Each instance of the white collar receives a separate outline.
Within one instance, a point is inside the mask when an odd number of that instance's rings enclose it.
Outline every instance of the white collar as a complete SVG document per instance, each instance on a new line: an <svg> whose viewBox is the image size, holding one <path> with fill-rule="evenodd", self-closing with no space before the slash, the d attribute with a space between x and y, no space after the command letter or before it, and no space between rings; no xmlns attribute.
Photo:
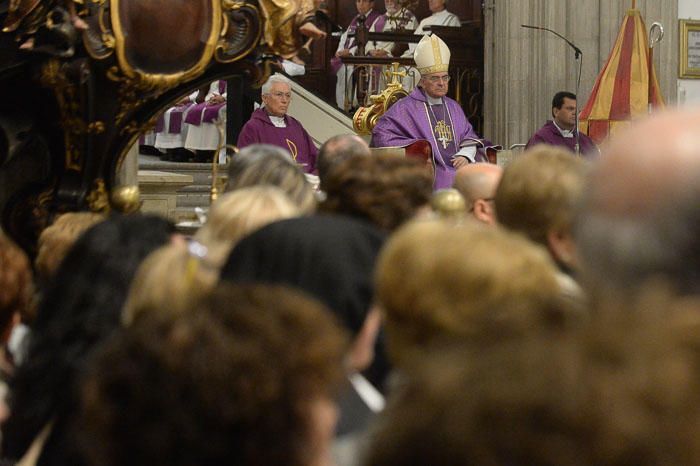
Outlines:
<svg viewBox="0 0 700 466"><path fill-rule="evenodd" d="M426 93L425 94L426 99L430 105L441 105L444 103L442 98L436 98L431 96Z"/></svg>
<svg viewBox="0 0 700 466"><path fill-rule="evenodd" d="M571 138L574 137L574 131L572 128L571 130L563 129L557 125L556 121L552 119L552 122L557 129L563 137L567 138Z"/></svg>
<svg viewBox="0 0 700 466"><path fill-rule="evenodd" d="M284 116L281 117L268 114L270 120L275 127L287 127L286 122Z"/></svg>

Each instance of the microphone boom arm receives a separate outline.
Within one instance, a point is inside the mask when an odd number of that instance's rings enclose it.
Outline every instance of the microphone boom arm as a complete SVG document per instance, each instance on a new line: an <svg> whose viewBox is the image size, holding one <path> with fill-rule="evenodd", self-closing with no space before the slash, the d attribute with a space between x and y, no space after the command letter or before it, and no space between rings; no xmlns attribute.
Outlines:
<svg viewBox="0 0 700 466"><path fill-rule="evenodd" d="M576 82L576 97L575 134L575 153L578 157L580 153L579 118L579 109L578 104L580 85L582 70L582 51L574 44L564 36L551 29L544 27L521 24L521 27L525 28L545 31L550 32L564 41L575 51L575 60L579 62L578 72Z"/></svg>

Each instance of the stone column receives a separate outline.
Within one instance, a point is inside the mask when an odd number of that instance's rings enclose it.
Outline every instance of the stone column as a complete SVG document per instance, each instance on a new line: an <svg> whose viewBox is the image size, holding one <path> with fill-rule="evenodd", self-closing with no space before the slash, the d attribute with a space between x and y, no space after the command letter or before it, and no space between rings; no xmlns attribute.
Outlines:
<svg viewBox="0 0 700 466"><path fill-rule="evenodd" d="M544 26L557 31L577 45L583 52L583 64L579 100L581 106L587 101L596 79L612 48L626 10L632 6L630 0L579 0L575 2L563 2L559 0L485 0L485 123L484 136L503 145L526 142L532 133L550 117L551 98L559 90L575 91L577 67L572 50L564 41L547 32L521 28L521 24ZM667 32L663 43L655 49L655 63L664 96L668 102L674 102L677 70L677 0L640 0L637 5L649 27L653 21L662 21Z"/></svg>

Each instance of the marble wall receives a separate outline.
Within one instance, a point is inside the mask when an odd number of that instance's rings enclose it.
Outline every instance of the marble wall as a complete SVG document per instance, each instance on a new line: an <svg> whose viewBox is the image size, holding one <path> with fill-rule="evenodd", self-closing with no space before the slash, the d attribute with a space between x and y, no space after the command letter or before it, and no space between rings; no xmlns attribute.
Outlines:
<svg viewBox="0 0 700 466"><path fill-rule="evenodd" d="M506 146L527 141L532 133L550 117L551 98L559 90L575 91L577 67L573 51L562 40L547 32L521 28L522 24L544 26L554 30L566 37L583 51L583 64L579 100L581 107L587 101L597 76L612 48L625 13L632 5L632 0L580 0L573 2L557 0L485 0L485 123L484 136ZM665 39L655 50L655 62L664 98L670 103L675 103L677 92L678 48L678 0L638 0L637 5L648 27L655 21L662 22L665 30Z"/></svg>

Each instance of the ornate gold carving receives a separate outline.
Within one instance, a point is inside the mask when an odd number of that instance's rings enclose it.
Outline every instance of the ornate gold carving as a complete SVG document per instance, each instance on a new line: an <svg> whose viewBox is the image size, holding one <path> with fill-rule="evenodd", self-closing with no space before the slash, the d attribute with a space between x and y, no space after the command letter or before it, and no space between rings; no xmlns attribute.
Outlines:
<svg viewBox="0 0 700 466"><path fill-rule="evenodd" d="M431 199L431 207L440 217L447 218L461 218L465 216L466 212L466 203L464 198L461 193L455 189L443 189L435 192Z"/></svg>
<svg viewBox="0 0 700 466"><path fill-rule="evenodd" d="M212 203L218 199L220 193L224 188L222 181L219 177L218 168L219 170L219 155L222 149L231 150L234 154L239 152L239 148L234 145L224 143L225 139L225 126L219 121L217 125L219 140L216 151L215 151L212 162L212 182L210 194L210 200ZM228 164L229 157L227 152L226 160L226 164Z"/></svg>
<svg viewBox="0 0 700 466"><path fill-rule="evenodd" d="M98 177L93 184L93 188L86 198L86 200L91 211L106 213L110 211L109 197L106 188L104 180Z"/></svg>
<svg viewBox="0 0 700 466"><path fill-rule="evenodd" d="M122 186L113 189L111 197L112 204L117 211L124 213L132 213L137 211L140 207L140 190L138 185L128 185Z"/></svg>
<svg viewBox="0 0 700 466"><path fill-rule="evenodd" d="M262 37L262 29L259 24L260 12L255 5L233 0L222 0L223 11L222 18L223 22L218 43L215 50L215 59L222 63L232 63L245 57L253 51ZM236 30L232 30L235 24ZM233 41L228 38L233 37Z"/></svg>
<svg viewBox="0 0 700 466"><path fill-rule="evenodd" d="M406 71L400 71L400 64L395 62L391 64L392 69L385 71L386 79L390 82L382 93L370 96L371 106L367 107L360 107L356 112L353 118L353 123L354 129L358 134L365 135L371 134L372 130L376 124L377 120L395 103L400 99L409 94L403 89L401 78L406 77Z"/></svg>
<svg viewBox="0 0 700 466"><path fill-rule="evenodd" d="M171 88L183 82L193 79L202 74L212 59L222 28L222 5L221 0L211 0L212 13L210 34L205 43L204 49L197 63L189 69L170 74L162 74L148 73L135 69L126 57L126 39L121 22L119 4L121 0L111 0L110 12L112 29L114 34L116 55L120 70L129 81L144 89L158 89L162 90Z"/></svg>
<svg viewBox="0 0 700 466"><path fill-rule="evenodd" d="M42 68L40 80L43 86L53 89L61 115L61 123L63 127L66 156L66 168L77 170L81 170L84 155L80 143L83 136L87 134L102 134L106 129L106 124L102 121L86 122L82 117L81 108L79 100L79 87L67 77L64 64L57 59L51 59Z"/></svg>

